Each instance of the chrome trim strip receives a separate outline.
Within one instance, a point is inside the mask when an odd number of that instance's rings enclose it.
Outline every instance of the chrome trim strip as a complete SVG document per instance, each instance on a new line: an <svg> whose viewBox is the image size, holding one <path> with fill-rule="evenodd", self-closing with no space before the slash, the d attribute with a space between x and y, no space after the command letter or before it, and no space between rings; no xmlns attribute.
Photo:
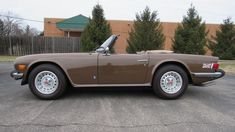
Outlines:
<svg viewBox="0 0 235 132"><path fill-rule="evenodd" d="M125 87L132 86L151 86L151 84L150 83L146 83L144 84L77 84L73 86L76 87L124 87L127 86Z"/></svg>
<svg viewBox="0 0 235 132"><path fill-rule="evenodd" d="M194 75L196 77L207 77L218 78L224 75L223 74L222 72L215 72L213 73L192 73L192 75Z"/></svg>

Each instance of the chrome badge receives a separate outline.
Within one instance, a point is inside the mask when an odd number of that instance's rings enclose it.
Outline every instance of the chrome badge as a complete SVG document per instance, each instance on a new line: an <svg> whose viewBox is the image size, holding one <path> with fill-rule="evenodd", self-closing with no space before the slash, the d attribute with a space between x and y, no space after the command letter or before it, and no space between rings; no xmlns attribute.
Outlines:
<svg viewBox="0 0 235 132"><path fill-rule="evenodd" d="M212 63L203 63L202 69L203 68L210 69L212 67Z"/></svg>

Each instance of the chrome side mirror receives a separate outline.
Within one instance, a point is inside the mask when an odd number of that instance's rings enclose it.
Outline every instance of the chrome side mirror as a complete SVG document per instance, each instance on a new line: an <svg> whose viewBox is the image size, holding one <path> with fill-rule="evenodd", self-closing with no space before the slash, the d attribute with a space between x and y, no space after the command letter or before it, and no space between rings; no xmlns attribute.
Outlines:
<svg viewBox="0 0 235 132"><path fill-rule="evenodd" d="M109 52L109 47L106 47L105 50L106 53Z"/></svg>
<svg viewBox="0 0 235 132"><path fill-rule="evenodd" d="M105 50L106 51L102 54L105 56L110 56L109 49L109 47L106 47Z"/></svg>

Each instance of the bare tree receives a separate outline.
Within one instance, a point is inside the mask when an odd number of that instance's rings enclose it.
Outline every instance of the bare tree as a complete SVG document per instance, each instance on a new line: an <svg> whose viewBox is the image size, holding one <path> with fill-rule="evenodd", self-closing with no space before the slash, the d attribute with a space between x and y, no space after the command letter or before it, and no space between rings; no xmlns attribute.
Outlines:
<svg viewBox="0 0 235 132"><path fill-rule="evenodd" d="M24 33L24 31L20 25L16 23L15 22L12 26L12 31L10 35L13 36L22 36Z"/></svg>
<svg viewBox="0 0 235 132"><path fill-rule="evenodd" d="M28 25L27 25L24 31L24 35L27 36L36 36L40 33L39 32L36 28L32 28Z"/></svg>
<svg viewBox="0 0 235 132"><path fill-rule="evenodd" d="M10 12L6 12L8 13L0 13L4 15L0 15L0 36L35 36L39 35L39 31L35 28L32 28L28 25L24 26L26 25L22 24L22 19L17 16L17 15Z"/></svg>
<svg viewBox="0 0 235 132"><path fill-rule="evenodd" d="M5 15L1 17L1 18L3 22L3 30L4 36L19 36L23 34L23 31L21 27L21 21L22 20L13 18L18 16L10 12L8 12L4 14Z"/></svg>

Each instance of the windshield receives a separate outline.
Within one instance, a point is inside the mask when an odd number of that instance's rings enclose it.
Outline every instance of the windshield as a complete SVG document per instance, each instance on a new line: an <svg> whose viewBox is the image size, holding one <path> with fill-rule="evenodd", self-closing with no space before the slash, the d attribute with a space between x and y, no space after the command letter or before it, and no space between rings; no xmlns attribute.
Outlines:
<svg viewBox="0 0 235 132"><path fill-rule="evenodd" d="M105 48L110 46L111 43L115 40L117 36L113 35L112 35L99 47L101 47Z"/></svg>
<svg viewBox="0 0 235 132"><path fill-rule="evenodd" d="M111 35L97 50L96 48L96 52L103 52L103 50L104 50L108 47L110 47L113 42L114 44L114 42L117 38L117 36L115 35Z"/></svg>

